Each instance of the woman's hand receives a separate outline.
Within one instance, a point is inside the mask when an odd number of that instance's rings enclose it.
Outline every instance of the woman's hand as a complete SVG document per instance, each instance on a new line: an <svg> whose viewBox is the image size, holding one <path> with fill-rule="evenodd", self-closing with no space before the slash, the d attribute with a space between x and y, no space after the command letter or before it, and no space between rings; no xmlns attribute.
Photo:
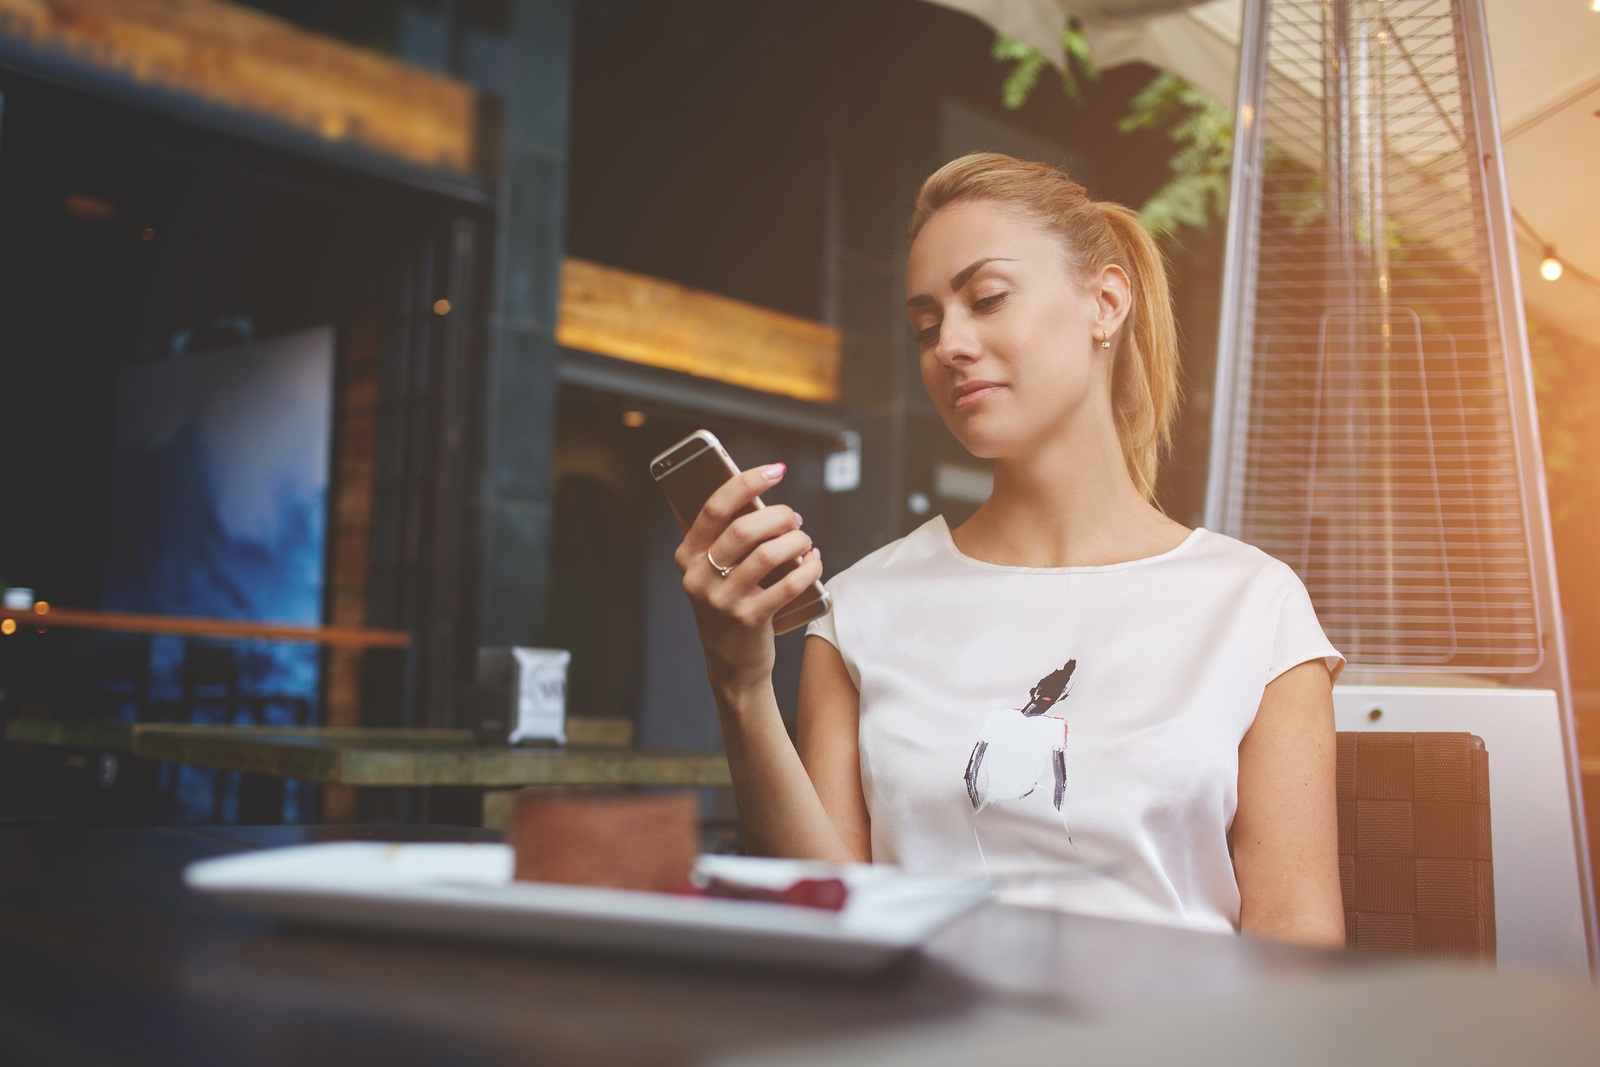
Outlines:
<svg viewBox="0 0 1600 1067"><path fill-rule="evenodd" d="M711 496L686 533L674 556L683 578L683 587L692 604L713 687L732 694L769 684L774 661L772 617L822 575L820 554L800 527L802 517L785 505L767 506L746 514L739 514L785 474L783 463L743 471L730 479ZM793 559L801 561L793 571L764 589L760 583L776 568ZM729 568L725 575L715 567Z"/></svg>
<svg viewBox="0 0 1600 1067"><path fill-rule="evenodd" d="M784 476L785 466L777 464L740 472L714 492L687 530L674 556L694 613L720 718L744 844L752 853L848 862L870 856L870 834L858 784L854 791L854 808L838 798L850 796L844 766L854 764L856 701L843 700L826 715L812 708L818 727L807 732L808 749L827 783L829 802L825 802L790 738L773 692L774 635L772 621L776 614L821 575L820 555L800 528L801 518L788 506L774 505L745 512L756 498ZM854 691L838 653L828 646L835 663L818 667L808 646L802 684L802 704L839 695L839 677L852 698ZM777 568L798 559L794 569L764 589L760 583ZM836 826L830 803L849 824L848 840Z"/></svg>

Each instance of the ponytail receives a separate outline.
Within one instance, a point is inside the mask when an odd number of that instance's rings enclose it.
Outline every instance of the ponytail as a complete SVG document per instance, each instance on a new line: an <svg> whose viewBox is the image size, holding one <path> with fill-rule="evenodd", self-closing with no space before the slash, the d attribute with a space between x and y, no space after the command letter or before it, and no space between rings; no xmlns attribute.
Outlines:
<svg viewBox="0 0 1600 1067"><path fill-rule="evenodd" d="M1117 203L1101 202L1096 204L1122 251L1120 264L1130 277L1131 305L1120 333L1113 371L1112 400L1116 426L1127 466L1137 488L1147 500L1153 500L1160 461L1170 451L1171 429L1179 394L1177 332L1164 260L1156 243L1134 212Z"/></svg>
<svg viewBox="0 0 1600 1067"><path fill-rule="evenodd" d="M927 179L917 197L910 225L911 241L938 209L962 201L986 201L1014 208L1061 238L1072 270L1081 282L1110 265L1122 267L1130 282L1130 309L1114 341L1111 400L1119 441L1130 476L1141 495L1153 502L1159 463L1168 451L1179 394L1177 333L1163 256L1135 212L1117 203L1091 201L1084 188L1059 169L1043 163L1023 161L997 153L973 153L950 162Z"/></svg>

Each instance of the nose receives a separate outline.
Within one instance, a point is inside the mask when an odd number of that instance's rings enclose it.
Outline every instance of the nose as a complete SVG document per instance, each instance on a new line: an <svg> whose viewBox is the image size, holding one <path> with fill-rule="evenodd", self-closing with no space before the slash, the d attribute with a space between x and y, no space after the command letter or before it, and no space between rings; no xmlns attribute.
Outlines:
<svg viewBox="0 0 1600 1067"><path fill-rule="evenodd" d="M970 322L964 315L956 314L946 316L940 324L938 343L934 347L933 354L940 365L955 366L970 364L978 358L979 346Z"/></svg>

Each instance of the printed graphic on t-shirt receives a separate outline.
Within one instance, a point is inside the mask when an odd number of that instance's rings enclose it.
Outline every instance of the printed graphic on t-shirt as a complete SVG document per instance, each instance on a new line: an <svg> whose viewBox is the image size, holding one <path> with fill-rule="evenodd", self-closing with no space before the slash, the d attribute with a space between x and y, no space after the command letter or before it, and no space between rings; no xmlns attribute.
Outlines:
<svg viewBox="0 0 1600 1067"><path fill-rule="evenodd" d="M970 757L965 774L965 786L975 814L996 801L1018 799L1029 796L1047 780L1052 783L1054 810L1061 812L1067 784L1065 758L1068 726L1063 715L1051 713L1069 693L1077 661L1070 659L1062 667L1047 674L1031 690L1028 702L1021 708L993 711L987 716Z"/></svg>

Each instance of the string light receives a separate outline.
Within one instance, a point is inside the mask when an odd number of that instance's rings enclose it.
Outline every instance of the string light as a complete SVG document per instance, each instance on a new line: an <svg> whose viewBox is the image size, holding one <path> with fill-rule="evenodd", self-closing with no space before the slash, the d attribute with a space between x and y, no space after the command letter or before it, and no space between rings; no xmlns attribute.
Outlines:
<svg viewBox="0 0 1600 1067"><path fill-rule="evenodd" d="M9 635L15 633L17 627L15 621L9 617L0 621L0 635Z"/></svg>
<svg viewBox="0 0 1600 1067"><path fill-rule="evenodd" d="M629 410L622 413L621 420L626 427L633 428L638 428L644 426L647 420L646 412L635 410Z"/></svg>
<svg viewBox="0 0 1600 1067"><path fill-rule="evenodd" d="M1561 260L1557 257L1553 246L1546 246L1544 250L1544 257L1540 264L1540 274L1547 281L1556 281L1562 276L1564 268ZM1595 1L1600 4L1600 0Z"/></svg>
<svg viewBox="0 0 1600 1067"><path fill-rule="evenodd" d="M1596 294L1600 294L1600 278L1583 270L1580 266L1559 256L1554 245L1546 240L1513 206L1512 211L1513 220L1521 235L1520 242L1527 248L1539 250L1541 257L1539 264L1540 275L1547 281L1562 280L1564 285L1574 284L1587 288ZM1531 260L1524 259L1524 270L1531 264Z"/></svg>
<svg viewBox="0 0 1600 1067"><path fill-rule="evenodd" d="M450 313L452 306L450 300L441 298L435 301L432 309L435 314L442 317Z"/></svg>

